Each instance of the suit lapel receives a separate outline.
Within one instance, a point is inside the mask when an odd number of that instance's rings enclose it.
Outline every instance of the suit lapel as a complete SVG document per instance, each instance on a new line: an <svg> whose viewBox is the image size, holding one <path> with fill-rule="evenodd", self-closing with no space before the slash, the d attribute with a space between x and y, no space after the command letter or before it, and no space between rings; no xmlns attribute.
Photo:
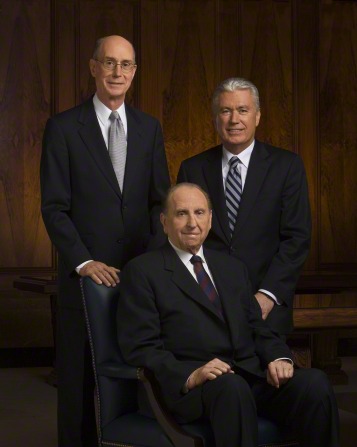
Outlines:
<svg viewBox="0 0 357 447"><path fill-rule="evenodd" d="M259 193L268 171L271 162L269 159L269 154L264 145L256 140L249 164L248 170L238 214L237 220L233 236L233 240L237 237L241 229L246 222L251 211L256 202Z"/></svg>
<svg viewBox="0 0 357 447"><path fill-rule="evenodd" d="M119 197L121 197L121 193L115 173L103 137L95 112L92 98L83 104L79 117L79 121L83 126L79 129L79 133L83 141L91 155L94 159L98 167L106 178L111 186Z"/></svg>
<svg viewBox="0 0 357 447"><path fill-rule="evenodd" d="M138 181L137 174L137 163L141 158L140 156L143 144L143 136L141 132L141 126L137 116L134 111L130 106L125 105L126 116L127 120L127 131L128 135L127 144L127 156L126 161L124 182L123 191L123 196L128 191L135 189Z"/></svg>
<svg viewBox="0 0 357 447"><path fill-rule="evenodd" d="M217 312L213 304L209 300L208 298L182 262L169 243L168 243L163 247L164 263L164 269L172 272L172 280L175 284L188 298L193 300L213 314L217 318L223 322L222 317Z"/></svg>
<svg viewBox="0 0 357 447"><path fill-rule="evenodd" d="M214 151L210 152L207 157L207 161L203 166L203 172L208 188L208 192L212 202L213 209L213 213L216 214L216 220L228 244L231 239L226 207L224 189L223 189L222 166L222 145L216 147Z"/></svg>
<svg viewBox="0 0 357 447"><path fill-rule="evenodd" d="M228 325L232 341L232 346L236 346L238 344L239 328L239 322L240 316L238 311L239 309L239 304L234 300L239 300L239 296L232 296L232 291L226 278L224 275L224 269L212 250L208 250L204 250L205 257L214 280L214 282L221 300L224 311L226 321Z"/></svg>

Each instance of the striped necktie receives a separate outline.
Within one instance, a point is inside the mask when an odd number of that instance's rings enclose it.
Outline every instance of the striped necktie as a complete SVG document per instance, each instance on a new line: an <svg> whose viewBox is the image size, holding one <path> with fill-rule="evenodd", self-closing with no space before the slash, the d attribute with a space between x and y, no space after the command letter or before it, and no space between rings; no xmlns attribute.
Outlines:
<svg viewBox="0 0 357 447"><path fill-rule="evenodd" d="M203 266L201 256L193 255L190 260L193 265L194 271L196 275L197 280L201 288L215 307L221 317L223 318L223 315L221 301L217 292L210 277L207 272Z"/></svg>
<svg viewBox="0 0 357 447"><path fill-rule="evenodd" d="M126 137L124 129L123 124L117 111L113 111L109 117L111 124L109 130L108 146L108 150L118 182L121 191L123 191L123 188L125 169L127 150L127 144Z"/></svg>
<svg viewBox="0 0 357 447"><path fill-rule="evenodd" d="M226 203L228 215L229 225L232 234L233 234L237 218L238 211L241 199L242 191L242 183L239 164L242 163L236 155L229 160L230 168L226 180L226 187L225 191L226 197Z"/></svg>

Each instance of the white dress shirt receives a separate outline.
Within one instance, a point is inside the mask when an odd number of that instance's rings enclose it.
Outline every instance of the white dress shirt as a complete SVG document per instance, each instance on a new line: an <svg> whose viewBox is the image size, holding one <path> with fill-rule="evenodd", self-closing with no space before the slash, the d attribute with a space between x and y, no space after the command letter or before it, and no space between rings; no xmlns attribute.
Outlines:
<svg viewBox="0 0 357 447"><path fill-rule="evenodd" d="M93 98L93 102L95 111L98 121L100 127L102 132L105 143L108 149L108 142L109 130L111 123L109 119L112 112L112 110L105 106L99 99L96 93ZM127 121L124 102L116 111L117 111L120 117L124 128L125 134L127 137Z"/></svg>

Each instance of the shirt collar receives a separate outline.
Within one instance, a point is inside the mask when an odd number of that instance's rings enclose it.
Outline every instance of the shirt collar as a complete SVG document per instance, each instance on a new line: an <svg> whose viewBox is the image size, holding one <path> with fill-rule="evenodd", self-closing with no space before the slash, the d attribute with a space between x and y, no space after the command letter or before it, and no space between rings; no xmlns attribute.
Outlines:
<svg viewBox="0 0 357 447"><path fill-rule="evenodd" d="M238 157L243 165L247 168L248 168L252 152L254 147L255 141L254 139L253 142L245 149L240 153L239 152ZM223 146L221 147L223 148L222 155L222 163L223 167L226 167L229 163L230 159L235 155L230 152Z"/></svg>
<svg viewBox="0 0 357 447"><path fill-rule="evenodd" d="M190 264L190 259L192 258L193 254L183 250L177 247L168 239L168 240L170 244L173 248L181 260L185 265ZM204 264L205 261L206 263L205 258L203 253L203 249L202 245L196 254L196 255L201 257L201 258Z"/></svg>
<svg viewBox="0 0 357 447"><path fill-rule="evenodd" d="M106 125L109 119L109 117L112 112L112 110L110 109L100 101L96 93L93 98L93 102L95 111L98 118L103 125ZM122 120L122 121L126 120L125 108L125 104L123 103L116 111L118 112Z"/></svg>

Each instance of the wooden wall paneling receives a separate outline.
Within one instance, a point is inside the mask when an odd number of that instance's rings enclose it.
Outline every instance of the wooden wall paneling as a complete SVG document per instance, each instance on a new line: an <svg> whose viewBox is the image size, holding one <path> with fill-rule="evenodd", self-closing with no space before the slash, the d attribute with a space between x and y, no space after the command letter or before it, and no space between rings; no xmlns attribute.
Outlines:
<svg viewBox="0 0 357 447"><path fill-rule="evenodd" d="M318 96L317 92L318 70L318 32L318 2L307 0L294 1L293 15L294 37L293 55L294 99L295 138L294 145L294 150L299 153L303 160L305 166L309 188L309 194L312 218L312 241L309 256L304 266L304 271L317 271L319 262L318 243L318 223L319 219L318 210L319 197L318 192L318 164L319 160L317 131L318 125Z"/></svg>
<svg viewBox="0 0 357 447"><path fill-rule="evenodd" d="M44 274L52 270L52 255L51 246L40 213L39 167L43 129L50 112L51 84L50 70L51 66L50 29L50 3L46 0L1 0L0 5L0 49L1 53L0 76L0 245L0 325L1 329L0 348L6 348L30 346L49 346L52 341L49 304L38 295L26 296L13 289L13 279L19 275Z"/></svg>
<svg viewBox="0 0 357 447"><path fill-rule="evenodd" d="M215 84L215 22L214 18L215 10L215 2L201 0L193 2L179 1L171 1L159 2L160 14L161 70L161 80L162 108L163 112L162 121L169 166L172 182L176 179L177 171L182 160L215 144L216 140L215 132L213 128L210 107L210 96Z"/></svg>
<svg viewBox="0 0 357 447"><path fill-rule="evenodd" d="M216 80L216 84L230 77L239 77L243 76L241 67L242 63L241 59L243 43L241 18L242 20L241 7L242 1L230 0L222 0L216 2L217 6L216 17L216 53L215 58Z"/></svg>
<svg viewBox="0 0 357 447"><path fill-rule="evenodd" d="M321 4L320 19L320 49L319 110L320 124L319 128L320 140L320 174L321 178L320 203L319 251L320 257L320 268L331 270L344 270L357 271L357 204L356 200L357 190L357 128L356 124L357 106L357 2L334 2L323 0Z"/></svg>
<svg viewBox="0 0 357 447"><path fill-rule="evenodd" d="M169 63L170 53L163 53L163 43L166 39L170 40L173 33L171 33L167 36L163 36L162 31L162 26L164 3L157 0L149 0L141 2L139 15L140 19L140 35L138 44L139 50L138 58L140 62L138 66L136 75L139 79L139 101L138 105L141 110L154 116L162 122L163 87L162 84L163 69L162 60L165 60L165 68Z"/></svg>
<svg viewBox="0 0 357 447"><path fill-rule="evenodd" d="M42 135L45 122L49 113L50 81L49 71L50 67L50 42L49 3L45 0L34 0L30 2L18 1L1 3L1 14L0 18L2 59L0 111L2 118L0 124L0 211L1 224L0 237L1 252L0 257L0 269L4 271L19 271L50 267L51 263L51 252L49 243L40 214L39 169Z"/></svg>
<svg viewBox="0 0 357 447"><path fill-rule="evenodd" d="M78 48L76 37L78 32L78 27L76 3L72 0L53 0L53 13L51 18L52 28L52 69L51 73L53 80L53 89L51 101L52 109L53 114L66 110L76 105L79 97L77 84L79 59Z"/></svg>
<svg viewBox="0 0 357 447"><path fill-rule="evenodd" d="M140 28L139 23L136 21L138 17L137 11L138 7L138 2L134 0L123 0L119 1L105 0L79 0L78 5L77 18L79 30L76 36L76 43L79 52L78 59L78 72L79 92L78 101L81 102L89 97L95 90L95 83L89 71L89 59L91 58L95 42L98 38L109 35L118 34L123 36L133 43L134 47L137 47L138 42L135 28ZM135 95L137 95L136 80L136 76L133 81L133 85L127 95L129 102L135 103Z"/></svg>
<svg viewBox="0 0 357 447"><path fill-rule="evenodd" d="M290 150L294 150L293 104L292 53L292 2L288 0L284 1L268 0L242 0L240 22L242 26L241 34L242 58L242 75L257 84L261 99L262 115L257 132L257 137L262 140Z"/></svg>

